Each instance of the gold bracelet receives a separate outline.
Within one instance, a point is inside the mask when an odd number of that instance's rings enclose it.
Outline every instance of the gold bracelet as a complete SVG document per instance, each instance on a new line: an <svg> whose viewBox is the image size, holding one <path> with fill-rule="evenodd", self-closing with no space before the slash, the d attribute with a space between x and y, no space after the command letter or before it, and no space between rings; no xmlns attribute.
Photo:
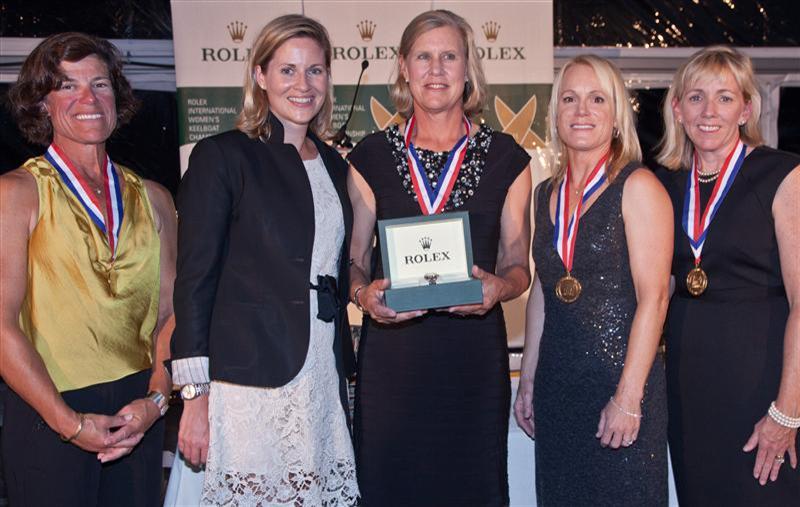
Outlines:
<svg viewBox="0 0 800 507"><path fill-rule="evenodd" d="M66 439L63 435L59 435L59 436L63 442L68 443L72 441L78 437L82 431L84 425L85 415L82 413L78 413L79 417L79 422L78 427L75 433L71 436Z"/></svg>
<svg viewBox="0 0 800 507"><path fill-rule="evenodd" d="M360 304L359 297L359 292L366 287L366 285L362 285L358 287L354 290L353 297L353 302L357 309L363 313L367 313L367 312L364 307Z"/></svg>

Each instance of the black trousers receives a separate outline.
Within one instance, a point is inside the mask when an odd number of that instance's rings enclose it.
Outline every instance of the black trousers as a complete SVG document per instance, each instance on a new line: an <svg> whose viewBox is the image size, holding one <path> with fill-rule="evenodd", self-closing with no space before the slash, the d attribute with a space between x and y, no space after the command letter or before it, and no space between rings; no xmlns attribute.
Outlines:
<svg viewBox="0 0 800 507"><path fill-rule="evenodd" d="M153 425L132 453L118 460L104 464L99 462L96 454L85 451L70 443L61 442L58 434L51 430L38 414L14 392L9 389L6 397L4 425L2 433L2 449L9 503L13 507L63 506L70 507L147 507L159 505L162 479L162 456L164 436L163 418ZM70 407L79 412L112 415L132 400L143 397L147 393L150 370L145 370L118 380L62 393L64 400Z"/></svg>

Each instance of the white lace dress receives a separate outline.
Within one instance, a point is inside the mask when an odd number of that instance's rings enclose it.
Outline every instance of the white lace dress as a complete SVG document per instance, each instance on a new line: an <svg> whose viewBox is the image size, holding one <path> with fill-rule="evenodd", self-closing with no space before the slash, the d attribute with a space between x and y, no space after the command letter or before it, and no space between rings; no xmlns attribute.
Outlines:
<svg viewBox="0 0 800 507"><path fill-rule="evenodd" d="M317 319L317 293L310 289L310 340L306 361L298 375L286 385L278 388L258 388L213 381L209 397L210 443L202 499L203 505L272 506L354 506L359 496L352 445L339 395L339 380L333 352L334 324ZM341 206L336 192L320 157L304 162L311 184L315 213L315 234L311 264L311 282L317 284L317 274L336 276L344 232Z"/></svg>

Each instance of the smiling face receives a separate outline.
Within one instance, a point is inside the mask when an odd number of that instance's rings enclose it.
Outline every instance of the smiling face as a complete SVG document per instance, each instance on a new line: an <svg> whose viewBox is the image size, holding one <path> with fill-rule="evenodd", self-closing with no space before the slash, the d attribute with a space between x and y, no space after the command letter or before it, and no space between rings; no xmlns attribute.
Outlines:
<svg viewBox="0 0 800 507"><path fill-rule="evenodd" d="M558 136L566 147L568 153L575 152L589 153L598 160L610 148L614 124L614 110L613 99L606 94L594 70L589 65L576 64L569 67L563 76L558 96L557 117Z"/></svg>
<svg viewBox="0 0 800 507"><path fill-rule="evenodd" d="M739 126L745 123L749 117L751 109L750 103L746 102L742 91L731 72L725 70L718 73L712 73L702 76L688 88L679 100L674 100L672 106L676 119L682 124L685 131L700 156L708 154L720 158L725 158L739 138Z"/></svg>
<svg viewBox="0 0 800 507"><path fill-rule="evenodd" d="M450 26L444 26L427 31L417 38L406 57L401 57L400 66L402 75L408 83L415 111L424 111L431 114L451 111L455 108L463 109L463 96L466 79L467 64L465 48L458 30Z"/></svg>
<svg viewBox="0 0 800 507"><path fill-rule="evenodd" d="M313 39L306 37L299 37L288 40L277 49L264 70L258 66L254 69L259 87L266 92L270 110L281 122L286 129L296 128L305 130L322 108L329 90L329 73L325 63L325 55L321 46Z"/></svg>
<svg viewBox="0 0 800 507"><path fill-rule="evenodd" d="M117 115L114 92L106 64L96 56L90 55L76 62L62 61L59 66L64 78L58 88L47 94L43 101L43 106L46 110L53 128L53 143L63 147L72 144L95 145L104 143L114 130L117 122Z"/></svg>

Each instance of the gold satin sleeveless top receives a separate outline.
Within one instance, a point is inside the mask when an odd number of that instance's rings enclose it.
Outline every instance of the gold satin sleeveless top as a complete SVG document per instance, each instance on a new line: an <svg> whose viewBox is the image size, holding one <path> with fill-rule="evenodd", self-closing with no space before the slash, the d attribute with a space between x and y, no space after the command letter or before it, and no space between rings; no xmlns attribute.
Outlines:
<svg viewBox="0 0 800 507"><path fill-rule="evenodd" d="M27 288L20 315L20 327L41 356L51 378L60 392L116 380L151 367L153 358L152 337L158 315L160 271L160 243L152 209L142 179L126 168L115 164L122 181L123 216L115 258L113 258L106 236L93 222L79 201L44 157L28 159L23 166L36 180L39 198L38 220L28 242Z"/></svg>

